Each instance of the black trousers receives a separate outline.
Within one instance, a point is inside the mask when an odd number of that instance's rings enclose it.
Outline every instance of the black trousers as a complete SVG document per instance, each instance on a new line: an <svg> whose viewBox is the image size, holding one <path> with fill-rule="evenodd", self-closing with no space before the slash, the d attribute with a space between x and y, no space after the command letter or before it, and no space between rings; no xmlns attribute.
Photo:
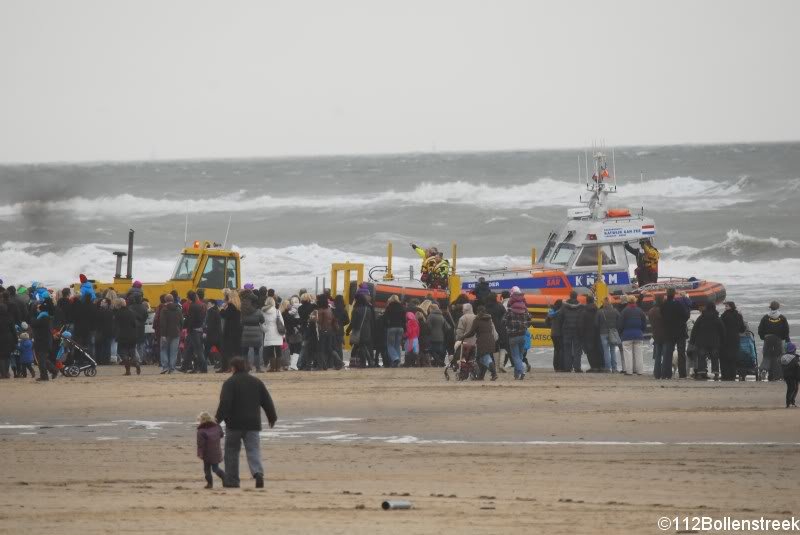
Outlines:
<svg viewBox="0 0 800 535"><path fill-rule="evenodd" d="M686 338L682 337L678 338L668 338L663 342L661 378L672 378L673 373L672 368L672 357L673 353L677 348L678 356L678 367L679 377L683 378L687 377L686 347Z"/></svg>
<svg viewBox="0 0 800 535"><path fill-rule="evenodd" d="M0 358L0 378L10 378L10 373L9 369L10 363L10 355L2 355Z"/></svg>
<svg viewBox="0 0 800 535"><path fill-rule="evenodd" d="M798 378L790 378L784 377L784 382L785 380L787 388L786 397L786 406L788 407L795 404L798 391Z"/></svg>
<svg viewBox="0 0 800 535"><path fill-rule="evenodd" d="M562 352L562 338L559 336L553 336L552 338L554 354L553 352L553 368L555 371L562 370L563 368L561 352Z"/></svg>
<svg viewBox="0 0 800 535"><path fill-rule="evenodd" d="M720 367L721 379L725 381L731 381L735 380L736 376L736 361L728 357L728 355L724 355L720 357Z"/></svg>
<svg viewBox="0 0 800 535"><path fill-rule="evenodd" d="M43 380L48 380L48 371L54 378L58 375L54 364L51 358L51 352L49 348L38 349L34 348L39 364L39 368L40 378Z"/></svg>
<svg viewBox="0 0 800 535"><path fill-rule="evenodd" d="M111 348L112 342L112 337L105 337L98 333L97 332L95 339L95 352L94 357L98 364L106 365L110 363Z"/></svg>
<svg viewBox="0 0 800 535"><path fill-rule="evenodd" d="M711 359L712 373L719 374L719 352L718 348L698 348L698 353L696 373L708 373L708 360Z"/></svg>

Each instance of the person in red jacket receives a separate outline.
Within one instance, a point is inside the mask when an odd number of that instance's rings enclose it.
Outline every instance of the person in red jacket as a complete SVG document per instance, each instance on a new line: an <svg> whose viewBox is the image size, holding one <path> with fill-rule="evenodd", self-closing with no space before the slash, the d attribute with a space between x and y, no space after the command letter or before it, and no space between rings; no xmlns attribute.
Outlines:
<svg viewBox="0 0 800 535"><path fill-rule="evenodd" d="M213 489L213 481L212 470L224 483L225 472L218 467L223 458L220 443L224 433L220 425L216 423L208 412L202 412L198 417L199 424L197 430L197 456L203 461L205 478L207 482L206 489Z"/></svg>

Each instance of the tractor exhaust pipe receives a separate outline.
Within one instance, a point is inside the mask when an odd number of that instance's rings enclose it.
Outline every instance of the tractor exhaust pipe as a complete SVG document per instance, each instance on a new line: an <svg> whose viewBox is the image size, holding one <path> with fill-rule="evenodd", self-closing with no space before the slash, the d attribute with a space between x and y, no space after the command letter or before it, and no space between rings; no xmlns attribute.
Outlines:
<svg viewBox="0 0 800 535"><path fill-rule="evenodd" d="M113 253L116 257L116 265L114 279L118 279L121 278L122 258L127 254L123 252L117 251Z"/></svg>
<svg viewBox="0 0 800 535"><path fill-rule="evenodd" d="M126 279L132 279L132 268L133 252L134 230L129 228L128 248L127 259L127 268Z"/></svg>

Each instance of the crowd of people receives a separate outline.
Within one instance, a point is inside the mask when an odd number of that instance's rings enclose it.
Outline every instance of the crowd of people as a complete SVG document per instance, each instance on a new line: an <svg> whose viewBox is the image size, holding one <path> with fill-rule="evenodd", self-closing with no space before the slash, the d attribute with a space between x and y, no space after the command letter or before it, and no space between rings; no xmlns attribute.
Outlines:
<svg viewBox="0 0 800 535"><path fill-rule="evenodd" d="M646 335L650 335L653 348L653 374L656 379L672 379L677 371L678 378L688 378L690 369L696 380L709 380L736 381L738 371L743 380L742 361L750 360L755 367L757 360L755 343L742 343L750 334L749 327L733 301L724 302L724 310L721 315L713 302L706 303L695 320L691 321L692 302L685 293L678 295L675 289L669 287L664 298L658 297L646 314L641 306L642 296L629 295L621 309L613 305L607 297L598 309L592 296L588 296L581 304L573 291L565 302L556 301L549 310L547 320L554 346L553 369L560 372L582 372L581 357L584 353L589 363L589 372L622 373L626 375L643 375L643 351ZM755 372L763 379L770 381L786 380L787 385L787 406L794 406L800 377L800 366L795 345L791 342L788 321L780 312L780 303L773 301L759 323L757 334L763 342L762 359ZM750 355L742 355L749 348Z"/></svg>
<svg viewBox="0 0 800 535"><path fill-rule="evenodd" d="M273 290L248 284L241 290L225 290L223 302L205 298L203 290L161 295L156 306L148 302L137 280L123 296L110 289L97 294L92 284L81 274L80 292L64 288L56 297L40 285L0 287L0 377L35 377L34 363L38 364L40 382L58 377L60 337L67 334L75 344L88 349L99 364L109 364L115 355L127 374L141 373L141 364L160 364L162 374L228 372L232 357L243 356L250 370L274 372L289 370L293 353L297 355L296 370L339 370L345 366L344 345L347 334L352 345L349 367L448 366L459 360L475 360L482 379L488 372L493 380L511 362L515 379L522 380L531 368L528 362L531 318L522 292L516 287L499 295L492 292L484 279L479 281L472 296L461 295L451 304L429 298L421 300L391 296L382 311L373 306L369 285L363 284L357 289L350 313L341 295L333 297L328 290L314 297L304 289L284 300ZM639 298L631 295L621 307L606 299L598 306L590 294L580 301L576 292L551 306L546 319L553 341L553 369L560 372L619 372L629 375L642 375L645 338L652 337L655 379L688 378L725 380L736 380L742 333L749 329L734 302L726 302L721 316L713 303L707 303L695 321L690 321L691 301L671 288L645 314ZM789 324L774 301L756 330L764 345L759 371L768 380L792 379L787 367L791 360ZM152 317L152 336L147 336L148 317ZM584 354L590 368L582 368Z"/></svg>

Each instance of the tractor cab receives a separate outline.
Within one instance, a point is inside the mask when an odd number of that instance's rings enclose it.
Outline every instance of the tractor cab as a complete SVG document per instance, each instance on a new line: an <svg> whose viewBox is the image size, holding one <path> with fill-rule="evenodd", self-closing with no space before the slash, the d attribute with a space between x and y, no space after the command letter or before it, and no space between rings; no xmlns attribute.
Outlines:
<svg viewBox="0 0 800 535"><path fill-rule="evenodd" d="M240 289L241 270L239 253L223 248L219 244L208 241L195 241L191 246L183 248L170 278L164 282L145 282L140 285L145 298L152 307L158 306L161 295L176 291L181 298L185 298L189 291L203 289L206 299L222 300L224 289ZM128 252L114 252L117 258L114 278L112 283L92 281L96 290L100 292L111 287L121 296L125 296L135 282L132 276L133 236L135 231L131 230L129 234ZM127 255L127 274L122 276L122 261ZM74 290L79 291L77 285Z"/></svg>
<svg viewBox="0 0 800 535"><path fill-rule="evenodd" d="M178 259L170 281L179 284L191 283L192 289L204 289L207 298L222 299L222 291L227 288L231 289L240 288L240 258L238 253L228 250L220 249L218 244L207 241L203 242L195 241L192 247L184 249Z"/></svg>

